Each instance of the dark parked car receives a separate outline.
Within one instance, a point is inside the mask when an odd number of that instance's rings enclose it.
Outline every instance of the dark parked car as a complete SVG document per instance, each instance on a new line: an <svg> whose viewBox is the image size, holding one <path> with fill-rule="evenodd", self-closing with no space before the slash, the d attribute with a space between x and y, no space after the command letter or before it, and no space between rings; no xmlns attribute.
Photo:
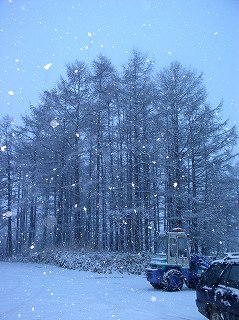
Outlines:
<svg viewBox="0 0 239 320"><path fill-rule="evenodd" d="M229 254L224 259L215 261L212 264L205 272L200 281L196 289L196 303L199 312L209 319L214 320L239 320L239 254Z"/></svg>

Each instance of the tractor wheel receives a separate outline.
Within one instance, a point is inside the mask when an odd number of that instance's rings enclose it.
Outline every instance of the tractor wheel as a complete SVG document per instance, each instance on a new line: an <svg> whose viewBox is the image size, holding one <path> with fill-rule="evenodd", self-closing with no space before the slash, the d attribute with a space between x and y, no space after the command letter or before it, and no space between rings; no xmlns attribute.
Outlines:
<svg viewBox="0 0 239 320"><path fill-rule="evenodd" d="M162 289L163 288L161 284L153 283L150 284L152 285L154 289Z"/></svg>
<svg viewBox="0 0 239 320"><path fill-rule="evenodd" d="M162 277L162 281L163 289L167 291L173 292L174 291L179 291L181 290L183 286L184 280L183 274L178 270L174 269L171 269L164 273L164 274Z"/></svg>
<svg viewBox="0 0 239 320"><path fill-rule="evenodd" d="M215 308L212 308L211 312L210 313L210 318L208 319L213 320L223 320L224 318L219 310Z"/></svg>

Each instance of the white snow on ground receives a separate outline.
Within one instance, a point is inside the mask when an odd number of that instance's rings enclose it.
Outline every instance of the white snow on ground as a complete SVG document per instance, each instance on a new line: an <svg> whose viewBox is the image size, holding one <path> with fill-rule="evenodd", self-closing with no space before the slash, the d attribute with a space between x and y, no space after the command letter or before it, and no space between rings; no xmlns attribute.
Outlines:
<svg viewBox="0 0 239 320"><path fill-rule="evenodd" d="M11 320L35 320L39 319L48 320L134 320L169 320L173 319L196 320L201 320L205 319L197 310L195 302L195 291L184 287L182 291L173 293L153 289L144 276L140 276L116 273L110 274L102 274L73 270L68 270L53 266L41 264L32 264L0 262L0 319Z"/></svg>

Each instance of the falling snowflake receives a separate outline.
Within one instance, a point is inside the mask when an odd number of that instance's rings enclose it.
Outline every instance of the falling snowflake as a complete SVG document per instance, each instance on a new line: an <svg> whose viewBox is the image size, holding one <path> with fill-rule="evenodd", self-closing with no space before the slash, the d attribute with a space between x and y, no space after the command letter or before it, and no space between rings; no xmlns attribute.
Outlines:
<svg viewBox="0 0 239 320"><path fill-rule="evenodd" d="M7 211L5 214L6 217L8 218L12 216L12 212L11 211Z"/></svg>
<svg viewBox="0 0 239 320"><path fill-rule="evenodd" d="M15 93L11 90L7 92L9 93L8 94L11 96L15 95L13 94Z"/></svg>
<svg viewBox="0 0 239 320"><path fill-rule="evenodd" d="M56 128L59 124L57 120L55 119L53 119L50 123L50 125L53 127L51 128Z"/></svg>
<svg viewBox="0 0 239 320"><path fill-rule="evenodd" d="M47 63L49 64L44 65L44 69L48 71L51 67L52 65L52 63Z"/></svg>

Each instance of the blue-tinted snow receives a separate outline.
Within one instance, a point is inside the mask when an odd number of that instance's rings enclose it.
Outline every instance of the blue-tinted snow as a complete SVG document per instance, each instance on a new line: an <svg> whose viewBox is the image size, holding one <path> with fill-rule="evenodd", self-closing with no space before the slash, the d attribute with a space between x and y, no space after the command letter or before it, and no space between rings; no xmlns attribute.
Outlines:
<svg viewBox="0 0 239 320"><path fill-rule="evenodd" d="M131 275L114 273L110 274L99 274L88 272L73 270L68 270L49 265L0 262L0 319L11 320L17 320L21 319L28 320L44 319L59 320L107 320L111 319L118 320L170 320L174 319L195 320L203 320L204 318L197 310L195 302L195 291L185 287L181 292L171 293L153 289L148 283L143 275Z"/></svg>

